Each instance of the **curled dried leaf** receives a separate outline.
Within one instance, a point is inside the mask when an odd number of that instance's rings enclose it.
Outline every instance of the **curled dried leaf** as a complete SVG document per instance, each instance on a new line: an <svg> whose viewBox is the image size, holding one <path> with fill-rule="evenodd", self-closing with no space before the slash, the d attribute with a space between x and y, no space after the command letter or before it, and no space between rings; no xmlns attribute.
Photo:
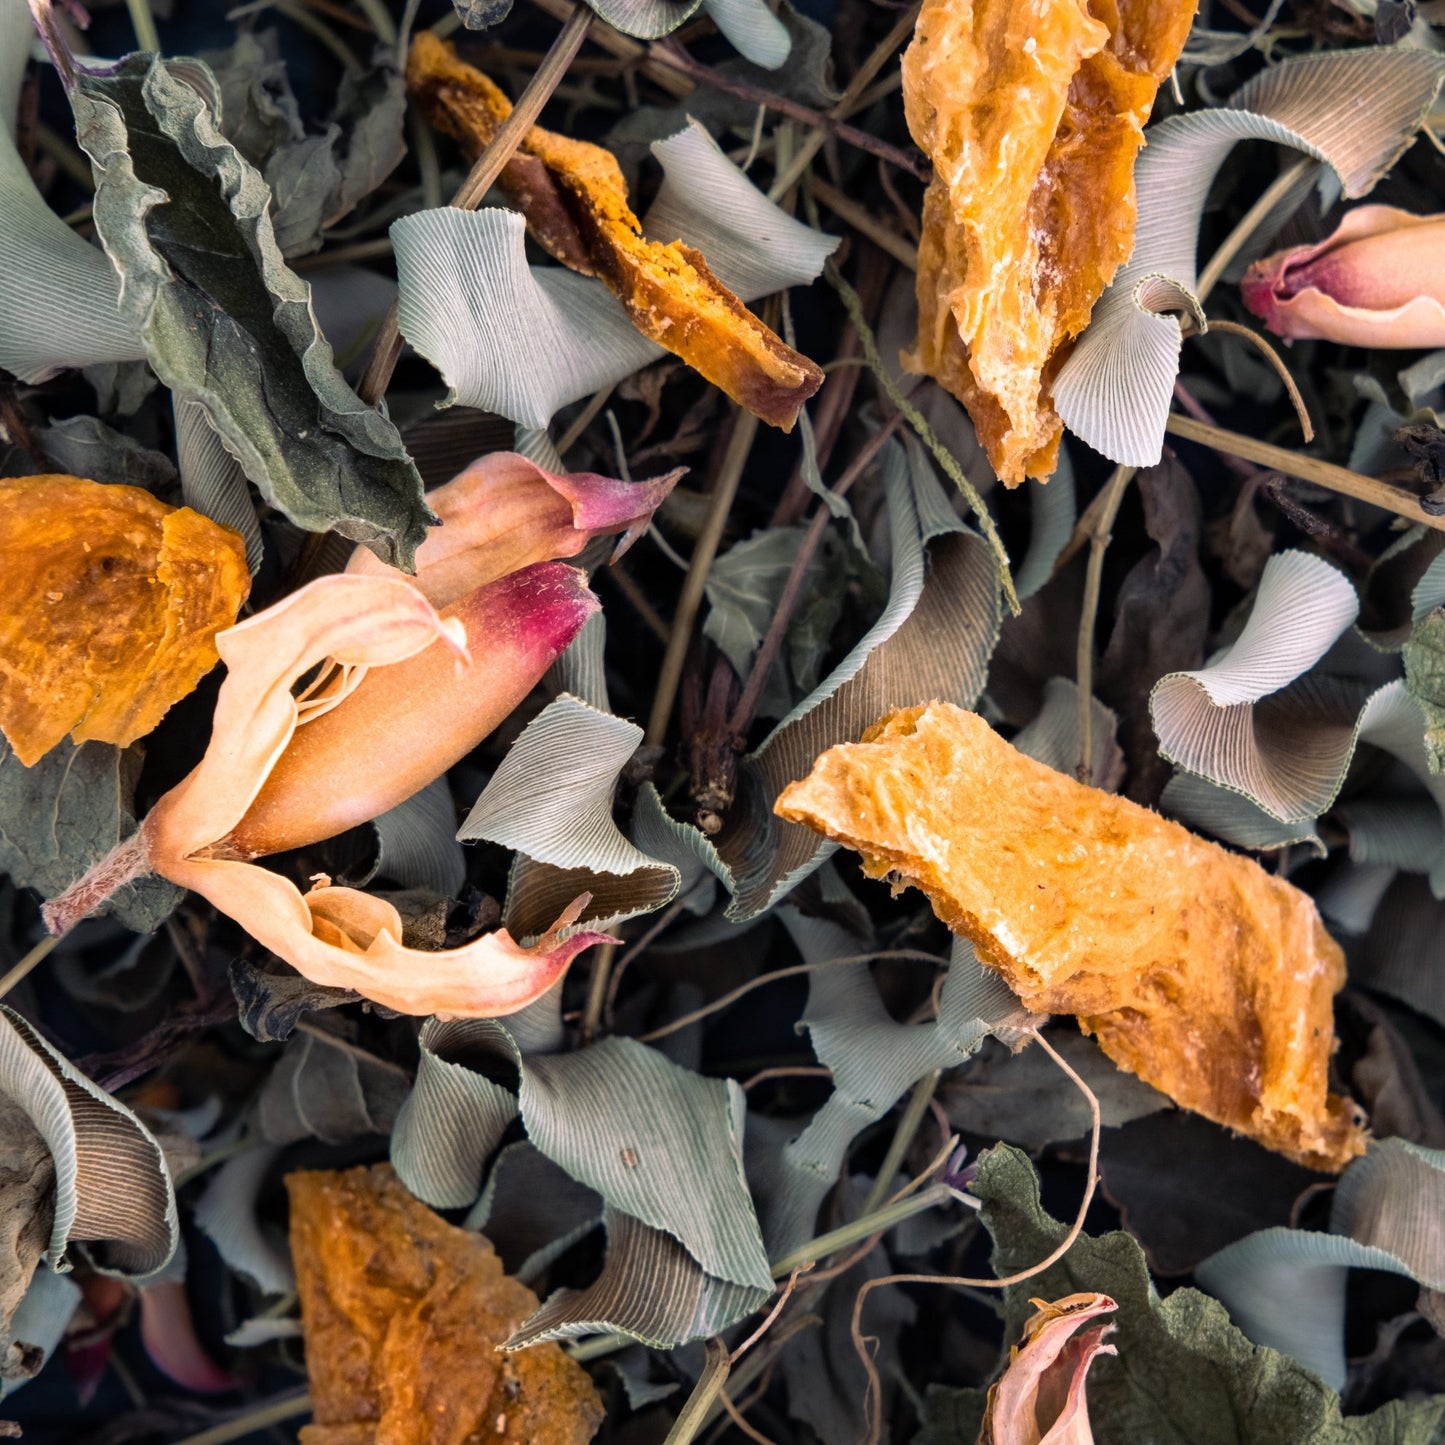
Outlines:
<svg viewBox="0 0 1445 1445"><path fill-rule="evenodd" d="M251 586L241 538L188 508L171 508L141 489L56 474L0 480L0 727L21 762L30 767L65 737L125 746L153 730L170 707L192 690L218 659L214 636L233 621Z"/></svg>
<svg viewBox="0 0 1445 1445"><path fill-rule="evenodd" d="M966 405L999 478L1009 486L1054 472L1062 426L1049 397L1049 383L1104 288L1132 249L1135 223L1134 162L1158 87L1176 62L1195 16L1196 0L1126 0L1100 5L1082 0L926 0L903 64L905 106L910 132L935 163L925 200L917 276L920 331L910 366L935 377Z"/></svg>
<svg viewBox="0 0 1445 1445"><path fill-rule="evenodd" d="M818 760L810 776L783 791L775 811L860 851L870 876L891 874L922 889L947 925L970 938L982 959L997 968L1031 1011L1074 1014L1115 1062L1171 1096L1177 1102L1311 1168L1338 1171L1365 1148L1364 1134L1350 1100L1328 1094L1328 1062L1334 1047L1332 997L1345 981L1344 958L1307 896L1276 876L1136 804L1079 783L1019 753L976 715L946 703L892 712L857 743L833 747Z"/></svg>
<svg viewBox="0 0 1445 1445"><path fill-rule="evenodd" d="M286 1177L291 1204L291 1243L301 1304L314 1421L300 1432L303 1445L347 1445L360 1440L384 1440L390 1445L460 1445L473 1440L512 1439L537 1445L586 1445L603 1418L602 1405L587 1374L554 1343L505 1354L497 1349L539 1305L534 1293L506 1274L490 1242L479 1234L455 1228L409 1194L388 1165L341 1172L302 1171Z"/></svg>
<svg viewBox="0 0 1445 1445"><path fill-rule="evenodd" d="M566 267L601 279L619 299L639 332L680 357L742 405L769 423L790 431L802 405L820 388L824 374L814 363L787 346L715 277L701 253L679 240L665 243L647 239L628 203L626 184L614 157L606 149L533 126L498 180L510 203L525 215L532 237ZM511 101L485 74L459 60L450 44L423 30L413 40L408 63L407 84L432 123L479 154L511 113Z"/></svg>

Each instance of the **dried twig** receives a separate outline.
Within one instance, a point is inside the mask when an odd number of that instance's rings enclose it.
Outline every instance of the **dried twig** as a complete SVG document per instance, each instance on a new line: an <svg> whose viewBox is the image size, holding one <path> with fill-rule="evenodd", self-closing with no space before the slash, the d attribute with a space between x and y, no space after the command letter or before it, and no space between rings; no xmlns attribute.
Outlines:
<svg viewBox="0 0 1445 1445"><path fill-rule="evenodd" d="M876 1445L881 1435L881 1381L866 1338L861 1334L861 1316L868 1296L874 1289L893 1284L935 1284L993 1290L1009 1288L1036 1276L1064 1257L1080 1235L1098 1183L1098 1159L1101 1130L1101 1114L1097 1097L1085 1081L1038 1031L1031 1034L1087 1098L1091 1113L1092 1129L1086 1188L1075 1220L1057 1247L1035 1265L1001 1279L974 1278L917 1274L886 1275L869 1281L863 1285L855 1299L851 1327L854 1345L868 1378L867 1398L870 1415L869 1445Z"/></svg>
<svg viewBox="0 0 1445 1445"><path fill-rule="evenodd" d="M531 129L585 39L593 13L584 6L572 12L508 117L478 159L449 204L468 211L477 207ZM394 302L384 319L369 362L357 391L366 404L376 406L384 395L402 351L397 306Z"/></svg>

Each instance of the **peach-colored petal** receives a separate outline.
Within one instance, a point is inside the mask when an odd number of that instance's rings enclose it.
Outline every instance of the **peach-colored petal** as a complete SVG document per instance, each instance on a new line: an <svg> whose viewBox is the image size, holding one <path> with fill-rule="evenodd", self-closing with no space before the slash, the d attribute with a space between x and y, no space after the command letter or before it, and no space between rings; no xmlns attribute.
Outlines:
<svg viewBox="0 0 1445 1445"><path fill-rule="evenodd" d="M297 730L299 709L290 689L308 670L330 658L347 667L343 684L354 691L368 667L399 663L442 639L461 666L465 659L465 634L460 623L443 621L423 596L401 579L342 576L324 577L217 637L217 647L228 671L219 693L206 755L189 776L162 798L146 819L142 830L146 847L159 872L163 859L187 856L224 836L244 815Z"/></svg>
<svg viewBox="0 0 1445 1445"><path fill-rule="evenodd" d="M1100 1353L1116 1353L1114 1347L1101 1342L1113 1325L1105 1324L1076 1336L1081 1324L1118 1308L1114 1300L1101 1293L1077 1293L1053 1303L1033 1299L1038 1312L1026 1323L1020 1343L1013 1348L1005 1373L990 1389L979 1445L1093 1445L1084 1393L1085 1376L1093 1359Z"/></svg>
<svg viewBox="0 0 1445 1445"><path fill-rule="evenodd" d="M255 939L318 985L350 989L399 1012L416 1015L439 1014L464 1017L499 1017L522 1009L553 985L578 953L595 943L612 941L607 935L583 931L559 942L549 935L530 948L519 946L504 929L487 934L457 949L433 952L403 947L401 917L388 902L353 889L323 886L304 895L286 878L255 864L227 860L190 858L168 863L165 872L176 883L200 893L218 909L239 921Z"/></svg>
<svg viewBox="0 0 1445 1445"><path fill-rule="evenodd" d="M515 452L497 452L479 458L449 482L427 494L427 503L443 521L417 550L417 575L410 580L439 609L447 606L475 588L535 562L576 556L594 535L625 531L614 559L637 537L686 469L682 468L636 484L592 473L555 474ZM358 547L347 565L349 575L400 576L366 548Z"/></svg>
<svg viewBox="0 0 1445 1445"><path fill-rule="evenodd" d="M1445 345L1445 215L1419 216L1390 206L1362 206L1348 213L1333 234L1321 242L1276 253L1251 265L1240 286L1245 305L1264 320L1268 330L1292 339L1323 339L1367 347L1400 348Z"/></svg>
<svg viewBox="0 0 1445 1445"><path fill-rule="evenodd" d="M373 668L339 705L296 730L245 811L222 842L220 833L207 838L217 856L253 857L316 842L375 817L416 793L478 745L526 696L599 605L580 571L557 562L536 563L477 589L443 610L447 624L459 627L474 660L472 667L457 669L444 650L426 649L392 666Z"/></svg>

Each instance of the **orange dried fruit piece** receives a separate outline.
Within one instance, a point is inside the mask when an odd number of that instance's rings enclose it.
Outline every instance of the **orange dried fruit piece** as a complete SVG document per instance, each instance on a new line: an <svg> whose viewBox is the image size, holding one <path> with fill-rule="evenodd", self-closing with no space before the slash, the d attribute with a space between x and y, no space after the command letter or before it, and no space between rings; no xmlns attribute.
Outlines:
<svg viewBox="0 0 1445 1445"><path fill-rule="evenodd" d="M931 157L935 171L925 196L916 285L919 311L917 346L904 363L935 378L966 405L996 473L1007 486L1053 473L1062 426L1049 395L1050 383L1103 290L1132 250L1136 215L1132 168L1157 90L1177 61L1193 21L1198 0L925 0L902 64L906 115L913 138Z"/></svg>
<svg viewBox="0 0 1445 1445"><path fill-rule="evenodd" d="M553 1343L507 1354L497 1349L539 1304L528 1288L507 1274L488 1240L479 1234L453 1227L407 1191L389 1165L343 1171L307 1171L288 1174L291 1246L301 1304L313 1422L301 1430L302 1445L464 1445L502 1439L536 1445L586 1445L603 1419L603 1409L588 1374Z"/></svg>
<svg viewBox="0 0 1445 1445"><path fill-rule="evenodd" d="M30 767L65 737L125 746L150 732L174 703L189 693L218 660L215 634L232 623L250 588L243 541L236 533L187 508L172 508L141 489L58 474L0 480L0 727L21 763Z"/></svg>
<svg viewBox="0 0 1445 1445"><path fill-rule="evenodd" d="M628 202L627 186L614 156L606 149L533 126L498 179L509 202L524 215L533 238L564 266L599 278L618 297L638 331L685 361L739 404L771 424L790 431L800 408L820 388L824 375L817 365L785 344L715 277L701 253L679 240L664 244L646 238ZM408 88L434 126L459 140L474 156L484 150L513 109L507 97L483 72L459 60L450 44L423 30L412 40L407 69Z"/></svg>
<svg viewBox="0 0 1445 1445"><path fill-rule="evenodd" d="M862 853L865 872L919 886L948 927L967 936L1032 1011L1073 1014L1114 1062L1171 1096L1177 1103L1312 1168L1337 1172L1366 1147L1354 1104L1328 1092L1328 1062L1334 1047L1332 997L1345 981L1344 954L1325 930L1310 898L1277 876L1131 801L1081 784L1019 753L975 714L938 702L891 713L855 744L837 745L818 758L809 777L784 789L774 810Z"/></svg>

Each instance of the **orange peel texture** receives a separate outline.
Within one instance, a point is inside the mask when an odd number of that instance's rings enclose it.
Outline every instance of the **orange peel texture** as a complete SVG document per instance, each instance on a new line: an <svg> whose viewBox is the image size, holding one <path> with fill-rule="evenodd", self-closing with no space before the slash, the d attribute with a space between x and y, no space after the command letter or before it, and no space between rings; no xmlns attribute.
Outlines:
<svg viewBox="0 0 1445 1445"><path fill-rule="evenodd" d="M739 404L771 424L790 431L800 408L820 388L824 375L817 365L785 344L713 275L701 253L679 240L667 244L647 239L628 203L626 184L614 157L606 149L533 126L498 181L510 204L524 215L533 238L565 267L600 278L622 303L637 331L682 359ZM423 30L412 40L407 69L408 88L434 126L457 139L474 156L484 150L513 109L507 97L484 73L458 59L452 45Z"/></svg>
<svg viewBox="0 0 1445 1445"><path fill-rule="evenodd" d="M1063 426L1050 400L1050 383L1100 294L1132 250L1136 215L1132 168L1156 93L1184 47L1198 0L925 0L902 64L906 116L913 138L931 157L935 171L925 196L916 283L919 313L917 345L906 366L934 377L966 406L999 479L1009 486L1053 473Z"/></svg>
<svg viewBox="0 0 1445 1445"><path fill-rule="evenodd" d="M1365 1137L1351 1101L1328 1093L1328 1062L1334 1047L1332 997L1345 981L1345 959L1306 895L1265 869L1128 800L1080 784L1017 751L976 714L938 702L893 712L856 743L836 746L819 757L809 777L783 790L775 812L862 852L865 872L919 886L948 927L967 936L1033 1011L1074 1014L1112 1060L1189 1108L1311 1168L1336 1172L1365 1149Z"/></svg>
<svg viewBox="0 0 1445 1445"><path fill-rule="evenodd" d="M488 1240L452 1226L410 1194L387 1165L336 1172L301 1172L288 1175L291 1244L300 1298L314 1421L299 1434L303 1445L473 1445L504 1440L536 1445L587 1445L604 1415L590 1377L555 1344L548 1343L505 1355L497 1348L538 1305L534 1294L506 1273Z"/></svg>
<svg viewBox="0 0 1445 1445"><path fill-rule="evenodd" d="M218 660L214 636L232 623L250 588L243 541L236 533L187 508L172 508L135 486L102 484L64 474L0 480L0 727L21 763L30 767L65 737L125 746L152 731L172 704L189 693Z"/></svg>

